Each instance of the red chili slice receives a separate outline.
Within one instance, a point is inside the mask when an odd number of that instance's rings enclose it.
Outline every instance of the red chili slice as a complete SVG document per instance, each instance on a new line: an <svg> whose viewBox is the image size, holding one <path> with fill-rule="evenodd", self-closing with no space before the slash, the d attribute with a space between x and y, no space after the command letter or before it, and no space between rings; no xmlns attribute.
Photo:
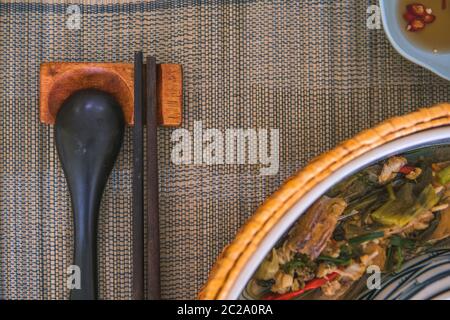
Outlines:
<svg viewBox="0 0 450 320"><path fill-rule="evenodd" d="M414 172L415 167L409 166L403 166L403 167L399 169L399 173L405 174L406 175L412 172L413 170Z"/></svg>
<svg viewBox="0 0 450 320"><path fill-rule="evenodd" d="M406 12L403 16L405 20L409 22L413 21L413 20L417 17L409 12Z"/></svg>
<svg viewBox="0 0 450 320"><path fill-rule="evenodd" d="M427 15L426 8L424 5L421 4L415 3L407 6L407 11L413 15L417 17L421 17Z"/></svg>
<svg viewBox="0 0 450 320"><path fill-rule="evenodd" d="M427 14L427 15L423 17L423 21L427 24L429 24L435 21L436 18L437 17L432 14Z"/></svg>
<svg viewBox="0 0 450 320"><path fill-rule="evenodd" d="M416 18L410 22L407 27L407 30L412 32L416 32L421 30L424 29L426 24L425 23L421 18Z"/></svg>
<svg viewBox="0 0 450 320"><path fill-rule="evenodd" d="M287 294L275 295L271 294L263 298L263 300L289 300L294 298L298 296L307 291L313 290L318 288L322 286L326 283L333 280L339 275L336 271L327 275L323 278L317 278L312 280L307 283L306 283L305 287L299 290L293 292L285 293Z"/></svg>

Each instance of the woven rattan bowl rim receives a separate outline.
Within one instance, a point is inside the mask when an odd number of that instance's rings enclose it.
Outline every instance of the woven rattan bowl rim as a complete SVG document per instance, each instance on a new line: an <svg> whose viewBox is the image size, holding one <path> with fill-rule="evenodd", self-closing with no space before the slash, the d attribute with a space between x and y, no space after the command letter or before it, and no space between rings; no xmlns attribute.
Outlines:
<svg viewBox="0 0 450 320"><path fill-rule="evenodd" d="M344 141L331 151L324 153L311 161L308 165L296 173L289 179L257 209L253 215L239 231L233 241L224 249L211 270L208 280L199 293L199 299L225 299L241 271L265 236L277 223L290 208L296 203L312 188L327 178L333 172L364 153L390 141L418 132L450 124L450 104L445 103L428 108L421 109L415 112L402 116L391 118L372 128L361 132L351 139Z"/></svg>

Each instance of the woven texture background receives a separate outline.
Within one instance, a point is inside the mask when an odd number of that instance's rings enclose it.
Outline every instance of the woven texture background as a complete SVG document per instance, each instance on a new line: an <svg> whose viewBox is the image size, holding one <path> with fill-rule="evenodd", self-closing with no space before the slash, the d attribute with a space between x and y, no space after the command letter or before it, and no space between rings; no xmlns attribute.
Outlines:
<svg viewBox="0 0 450 320"><path fill-rule="evenodd" d="M38 122L39 63L49 61L132 61L134 51L143 50L145 54L156 56L158 62L182 63L184 70L184 127L193 131L194 121L202 121L205 128L217 128L223 132L229 128L279 128L281 141L279 175L260 177L258 165L235 166L175 165L170 162L172 129L160 128L158 135L159 147L162 293L164 298L195 298L217 256L259 204L287 178L312 158L361 130L394 115L404 114L419 107L450 100L450 84L400 57L391 47L382 30L370 30L366 28L367 7L377 1L348 0L270 1L53 1L25 2L0 0L0 173L0 298L38 299L67 298L65 269L71 262L73 241L70 200L55 148L53 128ZM124 145L107 187L103 200L99 225L99 276L100 296L105 299L131 299L131 189L132 157L131 130L127 129ZM80 31L66 28L67 4L81 3L82 18Z"/></svg>

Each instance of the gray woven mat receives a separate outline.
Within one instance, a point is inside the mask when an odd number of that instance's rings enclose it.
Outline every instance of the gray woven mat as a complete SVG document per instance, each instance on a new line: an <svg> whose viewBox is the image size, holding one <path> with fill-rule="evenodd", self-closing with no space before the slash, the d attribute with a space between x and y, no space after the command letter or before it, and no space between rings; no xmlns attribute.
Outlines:
<svg viewBox="0 0 450 320"><path fill-rule="evenodd" d="M259 166L238 166L176 165L171 162L171 129L159 129L162 291L164 298L193 298L205 280L216 257L258 205L287 178L314 156L333 147L340 141L386 118L450 99L450 85L445 81L401 58L389 45L382 30L366 29L367 7L377 1L346 0L342 1L134 1L122 3L115 1L47 1L38 2L0 1L0 119L1 123L0 144L0 298L66 298L65 269L71 262L72 228L69 198L53 140L53 129L38 122L38 87L39 63L48 61L132 61L133 51L140 50L157 57L158 62L181 63L184 69L184 127L193 131L194 121L203 121L203 126L224 131L229 128L279 128L281 139L279 175L259 176ZM131 298L131 186L132 156L131 135L128 129L123 149L111 177L102 203L99 238L100 296L106 298ZM81 2L81 30L66 29L66 3L73 4Z"/></svg>

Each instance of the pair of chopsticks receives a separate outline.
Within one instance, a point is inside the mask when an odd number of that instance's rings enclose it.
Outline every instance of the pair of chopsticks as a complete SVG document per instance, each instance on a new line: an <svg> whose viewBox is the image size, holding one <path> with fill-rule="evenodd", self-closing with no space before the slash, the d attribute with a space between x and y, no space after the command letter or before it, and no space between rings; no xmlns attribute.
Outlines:
<svg viewBox="0 0 450 320"><path fill-rule="evenodd" d="M134 117L133 140L133 299L137 300L150 299L160 299L160 252L159 235L158 184L157 129L156 68L156 59L152 57L147 57L144 70L143 52L136 52L134 58ZM144 231L144 132L144 123L146 123L147 147L147 202L147 262L144 261L144 250L145 246ZM147 278L144 274L145 263L147 267Z"/></svg>

